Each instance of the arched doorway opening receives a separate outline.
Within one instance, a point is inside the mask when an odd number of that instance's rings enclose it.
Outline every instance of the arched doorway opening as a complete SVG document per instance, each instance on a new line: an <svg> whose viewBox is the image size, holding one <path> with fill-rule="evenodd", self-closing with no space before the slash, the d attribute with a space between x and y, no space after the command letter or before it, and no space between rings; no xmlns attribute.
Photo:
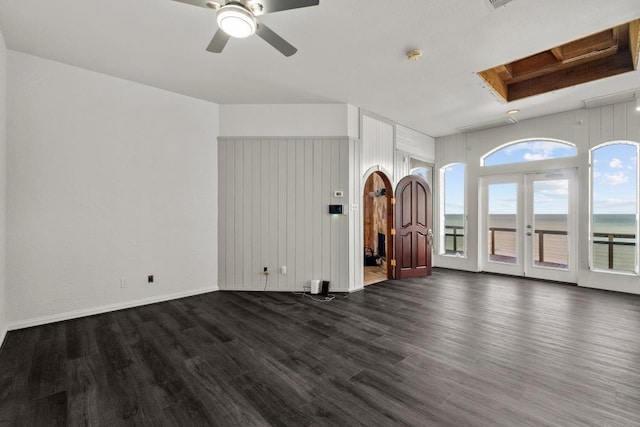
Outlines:
<svg viewBox="0 0 640 427"><path fill-rule="evenodd" d="M363 225L364 269L363 281L365 286L387 280L392 277L392 270L391 260L393 252L393 240L390 232L393 227L393 208L392 204L393 194L393 188L389 179L385 174L379 171L375 171L366 180L363 193Z"/></svg>

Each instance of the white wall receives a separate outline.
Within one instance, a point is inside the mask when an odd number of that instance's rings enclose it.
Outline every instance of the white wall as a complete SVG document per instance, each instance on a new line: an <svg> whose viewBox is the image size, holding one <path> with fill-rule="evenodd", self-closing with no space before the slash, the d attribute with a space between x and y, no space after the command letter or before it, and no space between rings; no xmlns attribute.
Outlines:
<svg viewBox="0 0 640 427"><path fill-rule="evenodd" d="M6 128L7 106L6 94L7 70L7 52L4 40L0 30L0 346L2 345L7 329L7 320L6 313L7 309L6 294L6 158L7 136Z"/></svg>
<svg viewBox="0 0 640 427"><path fill-rule="evenodd" d="M410 154L415 158L431 163L435 162L435 139L429 136L400 125L396 125L396 149Z"/></svg>
<svg viewBox="0 0 640 427"><path fill-rule="evenodd" d="M331 280L331 290L343 292L350 290L349 251L350 188L348 176L350 141L347 137L335 138L224 138L219 138L219 187L220 191L219 226L219 283L221 289L231 290L302 291L311 279ZM329 215L328 204L344 204L345 215ZM343 190L344 198L334 198L334 190ZM266 265L270 273L267 284L262 273ZM288 268L285 276L280 271L281 266Z"/></svg>
<svg viewBox="0 0 640 427"><path fill-rule="evenodd" d="M372 172L371 168L385 173L394 186L398 180L394 173L395 138L394 123L366 113L363 113L361 117L362 152L361 161L360 175L364 183L368 175Z"/></svg>
<svg viewBox="0 0 640 427"><path fill-rule="evenodd" d="M8 173L7 300L11 302L8 312L11 329L131 305L217 289L217 157L218 105L28 55L10 51L8 59ZM155 274L156 284L149 285L146 278ZM121 288L121 278L126 278L129 287Z"/></svg>
<svg viewBox="0 0 640 427"><path fill-rule="evenodd" d="M357 139L357 120L355 125L353 117L357 118L357 109L346 104L287 104L283 105L263 104L255 105L233 104L220 105L220 135L227 137L320 137L350 136Z"/></svg>
<svg viewBox="0 0 640 427"><path fill-rule="evenodd" d="M436 178L439 168L450 163L459 162L467 164L467 192L466 196L468 220L466 233L467 237L467 258L459 258L434 254L434 265L450 268L479 271L478 223L479 213L478 187L481 176L490 172L480 167L480 157L492 149L509 142L530 138L547 138L567 141L576 144L578 154L576 158L520 164L516 166L494 167L493 172L504 173L542 170L548 168L577 168L578 178L578 285L640 294L640 279L636 276L591 272L588 265L589 183L588 153L590 149L604 142L620 140L640 141L640 114L635 111L635 102L629 102L604 107L571 111L523 121L513 125L465 134L453 135L436 139ZM439 181L434 186L439 195ZM434 212L439 212L437 204ZM439 197L433 197L437 203Z"/></svg>

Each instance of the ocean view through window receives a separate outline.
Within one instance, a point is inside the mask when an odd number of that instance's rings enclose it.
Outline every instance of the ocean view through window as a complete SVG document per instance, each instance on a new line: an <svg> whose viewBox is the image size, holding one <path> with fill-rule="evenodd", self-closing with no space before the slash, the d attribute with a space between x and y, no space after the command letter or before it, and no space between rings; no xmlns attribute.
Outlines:
<svg viewBox="0 0 640 427"><path fill-rule="evenodd" d="M638 170L637 166L638 144L624 141L601 145L591 150L591 263L592 269L600 270L638 273L638 247L637 243L638 231Z"/></svg>
<svg viewBox="0 0 640 427"><path fill-rule="evenodd" d="M466 242L465 233L466 214L465 201L465 193L466 165L459 163L455 163L443 167L440 171L441 175L441 204L442 208L441 227L441 234L440 254L463 257L465 255Z"/></svg>

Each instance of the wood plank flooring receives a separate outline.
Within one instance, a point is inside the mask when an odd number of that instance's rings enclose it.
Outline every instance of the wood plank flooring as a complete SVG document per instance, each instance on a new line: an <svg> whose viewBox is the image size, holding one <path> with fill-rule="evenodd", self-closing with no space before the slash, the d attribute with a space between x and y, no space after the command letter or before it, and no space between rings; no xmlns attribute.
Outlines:
<svg viewBox="0 0 640 427"><path fill-rule="evenodd" d="M436 269L427 279L384 282L331 302L318 302L290 293L255 293L221 292L10 332L0 353L0 426L105 425L192 426L419 425L446 426L637 426L640 422L640 297L509 277Z"/></svg>

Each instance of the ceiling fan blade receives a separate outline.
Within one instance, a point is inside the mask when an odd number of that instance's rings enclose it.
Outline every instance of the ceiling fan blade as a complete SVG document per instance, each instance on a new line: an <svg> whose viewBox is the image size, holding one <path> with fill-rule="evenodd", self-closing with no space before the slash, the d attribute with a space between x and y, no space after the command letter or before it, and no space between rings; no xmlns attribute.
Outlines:
<svg viewBox="0 0 640 427"><path fill-rule="evenodd" d="M297 52L297 49L272 30L265 25L259 22L257 27L256 34L287 57L291 56Z"/></svg>
<svg viewBox="0 0 640 427"><path fill-rule="evenodd" d="M196 6L203 7L207 8L206 4L208 0L175 0L173 1L181 2L186 4L190 4Z"/></svg>
<svg viewBox="0 0 640 427"><path fill-rule="evenodd" d="M213 53L221 53L224 48L231 37L226 33L220 29L218 29L211 41L206 50Z"/></svg>
<svg viewBox="0 0 640 427"><path fill-rule="evenodd" d="M293 9L306 7L319 5L319 0L261 0L260 2L263 7L261 14L270 13ZM185 0L177 0L180 1L187 1Z"/></svg>

